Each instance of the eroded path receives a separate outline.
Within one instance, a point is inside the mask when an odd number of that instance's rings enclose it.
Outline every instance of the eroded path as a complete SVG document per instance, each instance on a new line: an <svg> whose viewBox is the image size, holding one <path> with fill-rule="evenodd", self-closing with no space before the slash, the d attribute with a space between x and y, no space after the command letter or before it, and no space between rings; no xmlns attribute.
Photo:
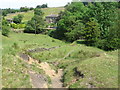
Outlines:
<svg viewBox="0 0 120 90"><path fill-rule="evenodd" d="M22 54L19 55L19 57L23 60L24 60L29 64L35 63L39 66L37 67L44 70L46 75L50 77L51 81L50 89L51 88L63 88L63 83L61 81L63 73L62 69L58 69L58 70L57 74L54 69L52 69L50 65L48 64L50 63L44 62L39 63L37 60L35 60L28 55L22 53ZM45 76L45 75L34 73L36 72L28 71L28 73L30 76L33 87L34 88L48 88L48 81L46 77Z"/></svg>
<svg viewBox="0 0 120 90"><path fill-rule="evenodd" d="M62 69L59 69L57 74L55 71L55 70L52 69L47 62L42 62L40 65L42 70L43 69L45 71L46 75L48 75L51 79L52 84L51 87L54 88L62 88L63 87L63 83L61 82L61 78L63 74Z"/></svg>
<svg viewBox="0 0 120 90"><path fill-rule="evenodd" d="M28 72L31 78L31 83L32 81L33 88L48 88L47 83L47 79L44 75L33 73L35 72L28 71L30 72Z"/></svg>

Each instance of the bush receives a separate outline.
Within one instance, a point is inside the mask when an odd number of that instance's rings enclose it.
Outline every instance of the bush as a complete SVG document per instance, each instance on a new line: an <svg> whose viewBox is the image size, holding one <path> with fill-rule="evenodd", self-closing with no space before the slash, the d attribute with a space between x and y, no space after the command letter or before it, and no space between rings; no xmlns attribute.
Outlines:
<svg viewBox="0 0 120 90"><path fill-rule="evenodd" d="M15 43L11 46L15 49L18 49L19 47L17 43Z"/></svg>
<svg viewBox="0 0 120 90"><path fill-rule="evenodd" d="M17 24L13 23L12 24L11 22L11 27L15 29L19 28L17 26Z"/></svg>
<svg viewBox="0 0 120 90"><path fill-rule="evenodd" d="M21 29L21 28L25 28L25 24L18 24L18 28Z"/></svg>
<svg viewBox="0 0 120 90"><path fill-rule="evenodd" d="M19 24L11 23L11 27L15 29L18 29L25 28L25 24Z"/></svg>
<svg viewBox="0 0 120 90"><path fill-rule="evenodd" d="M22 19L23 19L23 15L19 14L13 18L13 22L17 24L20 23L21 23Z"/></svg>
<svg viewBox="0 0 120 90"><path fill-rule="evenodd" d="M8 36L9 32L10 32L9 29L10 29L9 26L5 25L3 26L2 27L2 35L7 36Z"/></svg>

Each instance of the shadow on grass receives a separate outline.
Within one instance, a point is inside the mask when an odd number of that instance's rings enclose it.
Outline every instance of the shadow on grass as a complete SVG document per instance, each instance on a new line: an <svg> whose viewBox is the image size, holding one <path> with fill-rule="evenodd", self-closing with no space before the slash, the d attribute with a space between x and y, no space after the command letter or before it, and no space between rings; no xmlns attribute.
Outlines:
<svg viewBox="0 0 120 90"><path fill-rule="evenodd" d="M86 41L82 40L76 41L77 44L85 44L86 45L87 44Z"/></svg>

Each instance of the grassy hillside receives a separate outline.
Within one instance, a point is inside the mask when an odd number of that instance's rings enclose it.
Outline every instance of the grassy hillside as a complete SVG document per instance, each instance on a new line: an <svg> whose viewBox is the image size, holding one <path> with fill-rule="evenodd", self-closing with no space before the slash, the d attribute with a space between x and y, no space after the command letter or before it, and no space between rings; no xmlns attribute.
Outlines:
<svg viewBox="0 0 120 90"><path fill-rule="evenodd" d="M2 59L3 69L2 71L3 73L2 77L3 81L3 87L10 88L10 87L15 88L15 87L20 88L25 87L23 88L28 88L32 87L30 79L30 77L27 72L30 70L36 71L35 72L44 74L43 70L41 70L35 65L30 65L32 66L30 69L28 64L18 58L18 53L26 51L24 50L32 49L40 47L45 48L56 47L60 47L49 51L47 51L35 53L29 53L30 56L42 62L48 62L54 69L61 68L63 69L64 73L62 80L65 87L76 88L76 87L83 88L87 88L94 87L101 88L105 87L110 88L116 87L117 89L118 81L118 55L117 57L118 52L117 50L112 52L106 52L97 48L85 46L84 44L78 44L75 42L71 44L72 43L66 43L62 41L55 39L52 38L46 35L40 35L42 34L36 35L32 34L16 33L11 32L9 36L10 37L2 37L3 43L3 54ZM77 69L77 73L76 71L75 69Z"/></svg>
<svg viewBox="0 0 120 90"><path fill-rule="evenodd" d="M10 33L9 37L6 37L2 36L3 45L2 49L3 47L2 54L2 73L3 87L10 88L10 87L13 88L31 88L32 86L30 81L30 77L27 72L30 70L35 71L37 73L43 73L43 71L37 68L37 66L33 64L32 65L28 65L27 63L23 61L18 58L18 54L26 49L38 47L49 47L53 46L64 45L65 43L61 41L57 40L56 39L54 43L51 41L55 39L53 39L45 35L36 35L36 36L32 34L22 34Z"/></svg>
<svg viewBox="0 0 120 90"><path fill-rule="evenodd" d="M9 14L4 18L9 19L7 18L12 18L17 15L20 14L22 14L24 17L22 22L25 22L29 20L33 17L34 13L33 11L30 11L26 12L22 12L11 14ZM42 8L43 13L44 11L44 16L46 16L52 14L58 14L59 12L64 10L64 8L62 7L55 7L51 8Z"/></svg>

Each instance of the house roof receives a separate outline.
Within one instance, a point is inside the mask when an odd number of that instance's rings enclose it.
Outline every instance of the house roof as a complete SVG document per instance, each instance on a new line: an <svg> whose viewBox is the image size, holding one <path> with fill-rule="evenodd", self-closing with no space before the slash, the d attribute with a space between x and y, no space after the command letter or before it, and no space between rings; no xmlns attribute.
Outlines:
<svg viewBox="0 0 120 90"><path fill-rule="evenodd" d="M47 16L46 17L46 18L57 17L58 17L58 15L52 14Z"/></svg>

